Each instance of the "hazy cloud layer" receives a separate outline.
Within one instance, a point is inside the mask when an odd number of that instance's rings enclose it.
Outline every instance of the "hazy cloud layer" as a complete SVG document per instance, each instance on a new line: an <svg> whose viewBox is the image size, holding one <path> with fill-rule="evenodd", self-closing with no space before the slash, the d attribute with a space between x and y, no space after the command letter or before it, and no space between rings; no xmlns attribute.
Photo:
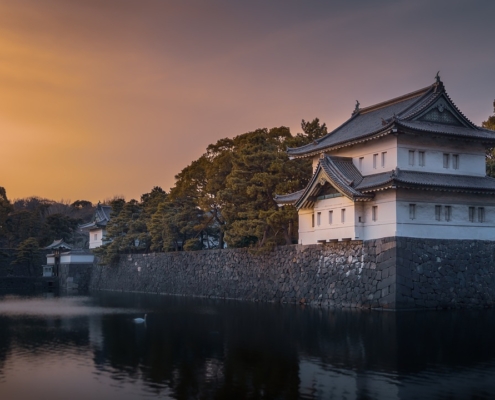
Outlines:
<svg viewBox="0 0 495 400"><path fill-rule="evenodd" d="M261 127L290 126L294 133L298 131L300 120L318 117L332 128L349 118L356 99L365 106L429 85L438 69L451 97L470 119L479 124L491 114L495 90L495 56L493 50L495 2L491 1L355 1L349 2L295 1L228 1L18 0L14 2L0 0L0 126L3 142L0 151L1 186L6 187L10 198L36 195L57 199L88 199L94 201L117 194L137 198L157 184L167 190L174 184L174 175L202 153L207 145L223 137L230 137Z"/></svg>

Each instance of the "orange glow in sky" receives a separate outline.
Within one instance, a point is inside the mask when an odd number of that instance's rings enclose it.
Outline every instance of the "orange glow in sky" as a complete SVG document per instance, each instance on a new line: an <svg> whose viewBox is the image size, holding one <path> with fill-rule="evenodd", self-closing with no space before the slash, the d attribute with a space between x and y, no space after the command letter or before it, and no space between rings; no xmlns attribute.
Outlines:
<svg viewBox="0 0 495 400"><path fill-rule="evenodd" d="M174 175L203 153L208 144L262 127L290 126L293 133L298 133L301 119L320 118L331 129L348 119L357 99L366 106L431 84L438 69L452 99L478 125L491 114L495 90L493 44L495 3L487 1L471 3L453 0L427 1L357 1L350 4L327 4L336 2L265 1L233 2L229 1L91 0L0 0L0 186L4 186L10 199L35 195L56 200L89 200L94 202L117 195L137 199L156 185L168 190L174 183Z"/></svg>

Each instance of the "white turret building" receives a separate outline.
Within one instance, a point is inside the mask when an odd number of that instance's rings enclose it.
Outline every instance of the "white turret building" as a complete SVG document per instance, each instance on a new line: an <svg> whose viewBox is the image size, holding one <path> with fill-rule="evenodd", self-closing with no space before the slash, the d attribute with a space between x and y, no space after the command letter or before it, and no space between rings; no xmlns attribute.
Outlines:
<svg viewBox="0 0 495 400"><path fill-rule="evenodd" d="M79 226L80 229L84 231L89 232L89 248L91 249L99 247L106 243L106 226L110 220L111 206L98 203L92 221L88 223Z"/></svg>
<svg viewBox="0 0 495 400"><path fill-rule="evenodd" d="M330 133L310 144L297 148L288 149L289 156L295 158L311 158L313 162L313 175L305 189L296 193L276 196L279 205L294 204L299 213L299 243L304 244L341 240L367 240L395 236L419 238L495 240L495 179L486 176L485 157L486 148L495 147L495 132L478 127L466 118L449 97L438 75L432 86L365 108L359 108L359 102L350 119Z"/></svg>

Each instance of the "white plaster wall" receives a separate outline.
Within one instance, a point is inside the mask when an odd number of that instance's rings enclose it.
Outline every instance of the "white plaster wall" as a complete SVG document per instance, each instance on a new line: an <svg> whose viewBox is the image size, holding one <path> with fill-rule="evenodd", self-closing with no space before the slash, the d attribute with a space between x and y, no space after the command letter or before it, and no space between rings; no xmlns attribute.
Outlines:
<svg viewBox="0 0 495 400"><path fill-rule="evenodd" d="M314 208L315 216L315 241L319 240L342 239L355 239L355 216L354 203L345 196L322 200L317 201ZM317 213L321 212L321 222L319 227L317 223ZM333 211L332 225L329 222L329 211ZM345 209L345 220L342 224L342 210Z"/></svg>
<svg viewBox="0 0 495 400"><path fill-rule="evenodd" d="M400 169L405 170L450 174L477 176L485 176L485 149L480 144L476 143L457 141L447 139L420 137L415 137L408 135L400 135L398 142L398 160L397 164ZM452 165L452 157L453 153L459 155L459 169L454 169ZM443 168L443 153L450 154L450 163L449 168ZM425 151L425 166L419 166L419 151ZM415 151L415 158L413 166L409 165L409 150Z"/></svg>
<svg viewBox="0 0 495 400"><path fill-rule="evenodd" d="M363 203L363 212L364 216L362 230L363 233L361 239L364 240L368 240L391 236L395 236L396 232L396 223L397 219L396 206L396 194L395 190L385 190L387 191L377 192L373 201ZM377 217L376 221L372 221L372 207L377 205Z"/></svg>
<svg viewBox="0 0 495 400"><path fill-rule="evenodd" d="M317 201L314 208L315 222L314 229L312 225L313 210L299 210L299 243L304 244L316 244L318 240L347 239L367 240L396 235L396 219L395 190L378 192L373 202L354 202L346 197L341 197ZM372 220L372 206L377 206L377 221ZM345 223L341 221L341 209L346 209ZM333 211L333 219L332 224L329 223L329 211ZM318 225L317 212L321 213L320 225Z"/></svg>
<svg viewBox="0 0 495 400"><path fill-rule="evenodd" d="M313 239L314 234L314 229L312 226L312 221L313 209L301 209L298 211L299 231L299 244L312 244L317 242Z"/></svg>
<svg viewBox="0 0 495 400"><path fill-rule="evenodd" d="M63 264L78 263L93 263L94 257L93 255L89 254L65 254L61 255L60 263Z"/></svg>
<svg viewBox="0 0 495 400"><path fill-rule="evenodd" d="M89 247L90 249L95 248L102 246L103 242L103 239L107 232L103 229L99 229L97 230L91 230L89 233ZM95 238L95 233L97 236L96 241Z"/></svg>
<svg viewBox="0 0 495 400"><path fill-rule="evenodd" d="M388 135L388 136L363 143L339 149L329 153L334 156L347 157L352 157L354 165L359 169L359 158L363 156L363 169L360 171L362 175L370 175L388 171L395 169L397 165L397 137L393 135ZM381 166L381 153L386 151L386 162L384 167ZM377 167L373 169L373 155L378 153L378 160Z"/></svg>
<svg viewBox="0 0 495 400"><path fill-rule="evenodd" d="M331 152L327 152L328 155L343 157L352 157L354 165L360 171L362 175L369 175L389 171L395 169L397 165L397 136L389 135L382 138L351 146L339 149ZM373 168L373 155L378 153L378 160L376 168ZM319 160L319 156L315 156L313 159L313 171L315 170ZM386 162L384 166L381 165L381 160L382 152L386 152ZM363 157L363 161L361 171L359 167L359 158Z"/></svg>
<svg viewBox="0 0 495 400"><path fill-rule="evenodd" d="M444 192L428 192L400 190L399 195L400 199L397 203L397 215L398 219L397 230L397 236L446 239L462 239L495 240L495 200L492 196L460 194ZM478 207L483 207L485 211L485 222L478 222ZM412 220L409 213L409 204L416 204L416 218ZM445 206L451 206L452 213L450 222L445 220ZM435 205L442 205L440 221L435 219ZM475 207L475 222L469 222L469 207Z"/></svg>

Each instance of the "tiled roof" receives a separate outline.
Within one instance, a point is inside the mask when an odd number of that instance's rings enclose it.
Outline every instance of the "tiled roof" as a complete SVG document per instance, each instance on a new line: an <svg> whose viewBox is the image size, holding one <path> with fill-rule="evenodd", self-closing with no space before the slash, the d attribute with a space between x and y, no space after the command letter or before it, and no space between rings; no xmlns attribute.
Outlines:
<svg viewBox="0 0 495 400"><path fill-rule="evenodd" d="M274 199L277 203L281 205L288 204L292 204L296 202L300 197L304 191L304 189L299 191L292 193L284 195L275 195Z"/></svg>
<svg viewBox="0 0 495 400"><path fill-rule="evenodd" d="M495 194L495 178L487 177L458 175L411 171L396 169L392 171L362 177L357 170L346 163L352 164L352 160L348 161L343 158L326 156L319 165L306 189L286 195L278 196L274 199L280 204L293 204L298 208L305 208L312 207L315 202L314 198L320 189L319 180L322 176L326 177L331 185L344 195L355 201L371 199L376 190L392 186L398 187L419 188L446 191L462 191L474 193ZM335 171L338 164L342 169ZM356 179L358 174L361 179Z"/></svg>
<svg viewBox="0 0 495 400"><path fill-rule="evenodd" d="M320 160L320 166L326 173L332 185L341 193L352 199L363 197L370 197L365 195L354 188L355 184L360 182L363 178L362 176L352 162L352 158L342 157L336 157L326 156Z"/></svg>
<svg viewBox="0 0 495 400"><path fill-rule="evenodd" d="M89 230L97 228L101 228L106 226L110 220L110 214L112 209L111 206L106 205L102 205L99 203L96 208L95 213L91 222L85 224L79 225L79 228L83 230Z"/></svg>
<svg viewBox="0 0 495 400"><path fill-rule="evenodd" d="M353 200L368 200L372 198L373 194L362 193L353 187L364 179L352 162L352 158L342 157L325 156L320 161L310 181L304 190L285 195L276 195L275 200L278 204L293 204L298 208L305 207L309 207L316 201L312 198L318 194L322 186L319 179L323 179L323 182L329 182L337 191Z"/></svg>
<svg viewBox="0 0 495 400"><path fill-rule="evenodd" d="M475 130L462 126L448 125L422 121L397 121L397 125L400 127L408 128L415 131L419 131L442 134L452 136L456 136L469 138L492 139L495 137L495 132L481 128Z"/></svg>
<svg viewBox="0 0 495 400"><path fill-rule="evenodd" d="M63 239L59 239L61 240L55 240L49 245L44 248L45 250L56 249L69 249L69 250L73 247L63 241Z"/></svg>
<svg viewBox="0 0 495 400"><path fill-rule="evenodd" d="M389 134L393 129L402 128L412 129L418 132L429 132L460 137L466 137L480 139L488 139L495 143L495 133L476 126L464 116L452 101L446 92L442 82L437 82L430 86L394 99L365 108L360 109L352 115L350 119L330 133L310 144L296 148L289 148L287 151L290 157L304 157L317 155L326 150L352 144L363 140L367 140L383 134ZM435 105L437 100L445 103L459 121L460 126L456 126L416 120Z"/></svg>
<svg viewBox="0 0 495 400"><path fill-rule="evenodd" d="M473 192L484 193L489 192L495 194L495 178L487 177L458 175L411 171L397 169L390 172L366 176L360 184L355 188L364 192L372 192L380 187L393 185L398 186L434 188L440 190L459 190Z"/></svg>

